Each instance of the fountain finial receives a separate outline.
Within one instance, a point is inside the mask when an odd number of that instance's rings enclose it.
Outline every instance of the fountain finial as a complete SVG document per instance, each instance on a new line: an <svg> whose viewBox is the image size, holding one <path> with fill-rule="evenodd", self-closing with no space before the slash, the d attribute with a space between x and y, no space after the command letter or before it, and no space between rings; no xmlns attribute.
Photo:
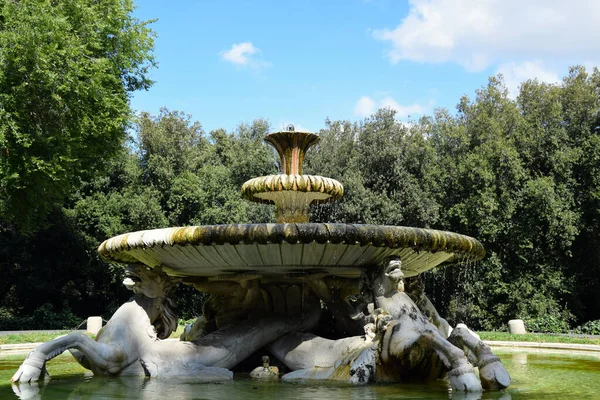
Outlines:
<svg viewBox="0 0 600 400"><path fill-rule="evenodd" d="M264 140L275 148L279 155L281 164L282 174L255 178L248 181L242 186L242 195L249 200L257 202L274 203L277 207L277 215L276 219L277 223L296 222L309 222L309 211L311 203L323 203L340 198L343 194L343 187L338 181L328 178L302 174L303 163L306 151L319 141L319 136L310 132L296 131L294 126L290 124L285 130L272 133L266 136Z"/></svg>
<svg viewBox="0 0 600 400"><path fill-rule="evenodd" d="M286 131L275 132L266 136L264 140L269 144L274 147L280 156L282 173L288 175L302 175L302 167L306 151L320 140L317 134L307 132L295 131L294 126L289 124Z"/></svg>

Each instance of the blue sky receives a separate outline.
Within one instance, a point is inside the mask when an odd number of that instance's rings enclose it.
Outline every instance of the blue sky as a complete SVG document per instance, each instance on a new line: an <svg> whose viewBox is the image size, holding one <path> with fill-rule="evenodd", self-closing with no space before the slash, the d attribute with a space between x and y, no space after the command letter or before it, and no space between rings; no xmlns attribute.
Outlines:
<svg viewBox="0 0 600 400"><path fill-rule="evenodd" d="M275 130L289 123L315 132L324 126L324 119L360 120L380 107L393 107L402 121L431 113L436 106L453 110L462 95L474 96L475 89L485 84L489 76L502 72L514 96L519 82L531 78L557 83L573 63L595 67L600 44L600 2L589 1L439 0L298 0L294 1L144 0L137 3L136 17L143 20L158 18L152 26L157 34L155 52L159 67L151 74L156 83L148 92L136 92L131 100L133 109L157 114L161 106L188 113L208 131L218 128L232 130L239 124L260 117L268 119Z"/></svg>

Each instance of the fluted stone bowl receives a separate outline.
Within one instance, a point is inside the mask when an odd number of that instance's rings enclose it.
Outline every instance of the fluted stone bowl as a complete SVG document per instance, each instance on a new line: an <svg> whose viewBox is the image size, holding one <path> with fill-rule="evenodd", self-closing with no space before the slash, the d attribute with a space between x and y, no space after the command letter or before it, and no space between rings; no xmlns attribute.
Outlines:
<svg viewBox="0 0 600 400"><path fill-rule="evenodd" d="M348 224L310 223L291 223L281 224L266 223L262 224L238 224L180 227L149 230L128 233L108 239L99 246L98 252L109 261L126 264L141 263L152 267L163 266L164 271L173 276L190 277L194 276L207 277L251 271L266 275L273 275L322 272L341 277L359 277L361 269L371 267L393 256L401 257L404 274L409 277L441 265L466 261L475 261L484 257L485 251L480 242L473 238L455 233L435 230L406 227Z"/></svg>
<svg viewBox="0 0 600 400"><path fill-rule="evenodd" d="M292 175L280 174L260 177L251 179L244 183L241 190L243 197L251 201L277 204L280 197L284 197L286 192L302 197L302 200L295 201L300 204L320 203L338 199L342 197L344 192L342 184L335 180L327 177L308 175Z"/></svg>
<svg viewBox="0 0 600 400"><path fill-rule="evenodd" d="M336 180L320 176L306 175L296 175L278 174L254 178L244 183L241 190L243 197L254 202L271 203L276 205L276 223L308 223L311 204L325 203L330 201L339 199L343 194L343 185Z"/></svg>

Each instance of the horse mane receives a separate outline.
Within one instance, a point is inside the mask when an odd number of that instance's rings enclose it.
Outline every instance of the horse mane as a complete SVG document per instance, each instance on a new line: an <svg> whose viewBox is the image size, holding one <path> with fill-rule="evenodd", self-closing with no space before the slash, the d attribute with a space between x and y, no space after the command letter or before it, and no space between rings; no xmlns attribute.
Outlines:
<svg viewBox="0 0 600 400"><path fill-rule="evenodd" d="M169 337L171 333L177 329L178 321L177 317L174 310L175 306L174 302L170 297L165 297L162 302L161 306L161 310L158 317L154 322L153 325L156 331L158 338L165 339Z"/></svg>
<svg viewBox="0 0 600 400"><path fill-rule="evenodd" d="M152 323L157 337L160 339L168 338L177 328L177 324L178 320L174 310L175 304L170 296L181 279L173 279L163 271L161 266L152 268L144 265L132 264L126 268L126 280L123 282L128 289L132 290L135 294L134 298L138 299L139 304L145 311L154 310L151 314L156 315L155 319ZM129 278L136 277L136 281ZM158 310L157 314L153 313Z"/></svg>

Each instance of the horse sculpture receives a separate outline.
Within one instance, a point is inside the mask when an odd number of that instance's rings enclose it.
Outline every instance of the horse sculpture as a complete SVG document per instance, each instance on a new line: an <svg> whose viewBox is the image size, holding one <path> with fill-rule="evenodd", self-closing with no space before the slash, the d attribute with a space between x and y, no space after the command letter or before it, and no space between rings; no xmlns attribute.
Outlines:
<svg viewBox="0 0 600 400"><path fill-rule="evenodd" d="M70 350L81 365L99 375L142 375L155 377L174 376L194 376L209 380L233 379L230 369L268 343L287 333L311 328L317 323L319 316L318 308L306 314L290 315L279 315L222 328L195 341L164 341L176 328L177 322L172 310L172 302L168 296L178 282L167 275L159 268L151 269L141 266L131 266L126 269L125 286L134 292L132 299L120 307L105 326L98 333L95 340L80 332L74 332L41 345L31 352L11 379L13 383L35 382L46 377L45 363L65 351Z"/></svg>
<svg viewBox="0 0 600 400"><path fill-rule="evenodd" d="M373 381L403 381L417 379L436 379L448 375L453 390L480 391L484 388L493 390L506 388L510 383L510 376L498 358L491 351L487 345L472 335L468 329L460 327L453 330L449 337L450 330L447 322L440 317L422 291L415 290L413 294L420 304L427 305L428 316L419 309L411 297L404 290L404 283L400 260L393 258L385 268L376 269L375 273L363 273L361 297L353 317L357 324L365 329L365 335L332 340L322 338L309 333L294 332L279 339L269 345L269 350L294 371L282 377L286 379L323 379L346 380L358 383ZM470 361L479 368L479 379L475 373Z"/></svg>
<svg viewBox="0 0 600 400"><path fill-rule="evenodd" d="M177 326L168 295L179 281L168 276L161 269L138 266L127 267L124 284L134 292L133 299L119 308L94 341L82 333L72 333L44 344L32 351L12 378L12 382L33 382L45 377L45 363L68 348L80 363L98 375L143 375L152 377L183 376L207 380L231 379L233 375L230 370L252 354L264 347L291 371L283 376L284 380L303 379L345 380L356 383L437 379L447 375L453 389L467 391L506 388L510 383L510 376L488 346L462 327L452 330L426 297L419 281L412 279L405 292L404 276L399 259L392 259L385 265L363 270L359 282L327 280L323 274L299 276L293 292L301 296L302 311L284 314L275 313L276 305L270 305L266 294L271 287L266 279L266 289L261 289L261 277L250 274L232 278L232 283L197 281L193 285L220 294L213 300L222 299L219 308L208 301L204 327L187 333L194 340L163 341ZM327 339L308 332L317 326L321 312L320 302L324 303L338 323L339 340ZM247 308L259 303L263 318L227 312L232 299L245 299ZM348 302L348 295L354 295L354 302ZM223 327L219 320L232 323ZM479 377L475 374L474 365L479 368ZM233 292L231 299L223 293Z"/></svg>

